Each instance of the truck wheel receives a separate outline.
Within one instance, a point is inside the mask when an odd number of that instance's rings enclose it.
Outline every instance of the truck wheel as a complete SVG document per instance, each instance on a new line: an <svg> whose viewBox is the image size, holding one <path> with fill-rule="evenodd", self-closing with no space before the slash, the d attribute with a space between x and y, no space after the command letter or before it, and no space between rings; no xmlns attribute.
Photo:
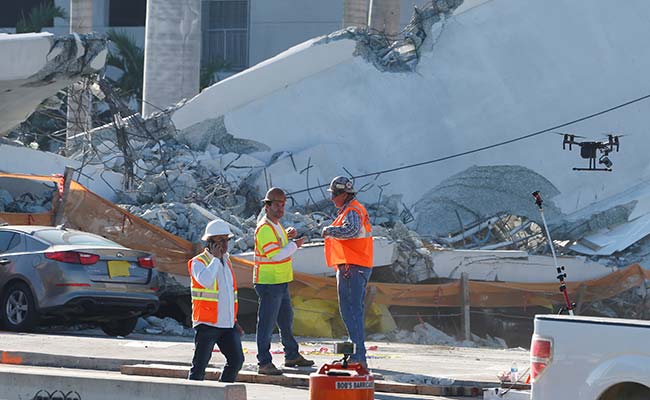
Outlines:
<svg viewBox="0 0 650 400"><path fill-rule="evenodd" d="M100 324L101 330L109 336L122 336L124 337L128 335L133 332L137 323L138 317L116 320L104 322Z"/></svg>
<svg viewBox="0 0 650 400"><path fill-rule="evenodd" d="M637 383L627 382L617 384L611 387L599 397L599 400L639 400L650 399L650 388Z"/></svg>
<svg viewBox="0 0 650 400"><path fill-rule="evenodd" d="M29 287L25 283L17 282L10 285L4 292L1 299L2 324L6 330L20 332L31 332L36 326L38 322L38 314L35 304L34 297Z"/></svg>

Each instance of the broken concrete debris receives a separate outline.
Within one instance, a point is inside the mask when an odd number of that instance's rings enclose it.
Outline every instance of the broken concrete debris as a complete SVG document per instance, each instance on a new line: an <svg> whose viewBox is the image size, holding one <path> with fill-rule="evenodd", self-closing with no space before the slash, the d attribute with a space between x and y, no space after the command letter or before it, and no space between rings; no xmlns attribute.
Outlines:
<svg viewBox="0 0 650 400"><path fill-rule="evenodd" d="M314 45L345 39L351 39L357 41L355 53L374 65L378 70L388 72L410 72L415 71L419 58L421 46L426 45L427 38L432 47L434 39L429 34L433 25L448 17L456 8L462 4L464 0L437 0L422 9L415 7L414 14L410 22L397 38L389 37L382 33L369 32L368 28L352 27L333 33L314 43Z"/></svg>
<svg viewBox="0 0 650 400"><path fill-rule="evenodd" d="M28 192L18 195L15 197L8 191L4 189L0 189L0 212L21 213L45 213L52 209L52 198L53 192L50 190L45 190L40 193L32 193Z"/></svg>
<svg viewBox="0 0 650 400"><path fill-rule="evenodd" d="M488 335L484 338L479 337L478 335L472 334L472 341L466 341L458 340L450 336L426 322L421 322L414 326L412 330L397 330L383 334L375 334L369 335L369 340L382 341L393 341L403 343L426 344L432 344L467 347L480 347L507 348L507 344L503 339L495 337L494 338Z"/></svg>

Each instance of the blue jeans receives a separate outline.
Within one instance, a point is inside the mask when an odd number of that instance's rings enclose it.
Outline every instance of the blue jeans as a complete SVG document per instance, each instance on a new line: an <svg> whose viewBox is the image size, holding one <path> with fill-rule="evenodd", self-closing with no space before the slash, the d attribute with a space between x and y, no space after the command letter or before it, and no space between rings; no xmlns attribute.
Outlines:
<svg viewBox="0 0 650 400"><path fill-rule="evenodd" d="M356 351L350 358L351 361L361 362L366 363L365 334L364 323L365 325L364 304L367 284L368 284L372 270L373 269L350 264L346 265L339 265L337 269L337 288L340 314L348 332L350 339L356 346Z"/></svg>
<svg viewBox="0 0 650 400"><path fill-rule="evenodd" d="M256 338L258 351L257 359L260 366L273 362L270 352L271 339L276 323L279 329L285 354L285 360L292 360L298 358L299 354L298 349L299 346L292 333L293 311L287 282L280 284L255 284L254 287L258 297L258 307L257 330Z"/></svg>
<svg viewBox="0 0 650 400"><path fill-rule="evenodd" d="M220 377L220 382L234 382L240 369L242 368L244 360L240 334L236 328L219 328L203 324L200 324L195 327L195 350L188 379L193 380L204 380L205 376L205 370L210 360L215 343L217 344L221 352L226 357L226 363Z"/></svg>

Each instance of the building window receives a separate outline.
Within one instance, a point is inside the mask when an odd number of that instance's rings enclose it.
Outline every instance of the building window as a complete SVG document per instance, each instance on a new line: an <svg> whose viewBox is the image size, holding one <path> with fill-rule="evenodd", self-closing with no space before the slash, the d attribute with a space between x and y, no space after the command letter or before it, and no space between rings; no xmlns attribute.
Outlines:
<svg viewBox="0 0 650 400"><path fill-rule="evenodd" d="M23 0L17 1L0 1L0 27L7 28L14 28L19 20L23 18L28 19L30 13L32 9L42 4L53 5L54 1L52 0ZM46 26L53 26L53 22L51 19Z"/></svg>
<svg viewBox="0 0 650 400"><path fill-rule="evenodd" d="M126 27L135 26L140 27L145 26L146 14L146 0L109 0L109 26L114 27Z"/></svg>
<svg viewBox="0 0 650 400"><path fill-rule="evenodd" d="M230 70L242 70L248 66L248 38L249 16L249 0L202 0L202 65L214 62L225 61Z"/></svg>

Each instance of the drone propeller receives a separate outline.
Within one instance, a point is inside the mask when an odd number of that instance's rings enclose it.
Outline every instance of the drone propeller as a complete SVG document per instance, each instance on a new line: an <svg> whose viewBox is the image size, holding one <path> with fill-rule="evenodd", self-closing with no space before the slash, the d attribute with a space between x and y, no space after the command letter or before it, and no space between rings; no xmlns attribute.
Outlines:
<svg viewBox="0 0 650 400"><path fill-rule="evenodd" d="M564 132L556 131L552 131L550 132L554 133L558 135L565 136L570 136L574 138L586 138L583 136L577 135Z"/></svg>

